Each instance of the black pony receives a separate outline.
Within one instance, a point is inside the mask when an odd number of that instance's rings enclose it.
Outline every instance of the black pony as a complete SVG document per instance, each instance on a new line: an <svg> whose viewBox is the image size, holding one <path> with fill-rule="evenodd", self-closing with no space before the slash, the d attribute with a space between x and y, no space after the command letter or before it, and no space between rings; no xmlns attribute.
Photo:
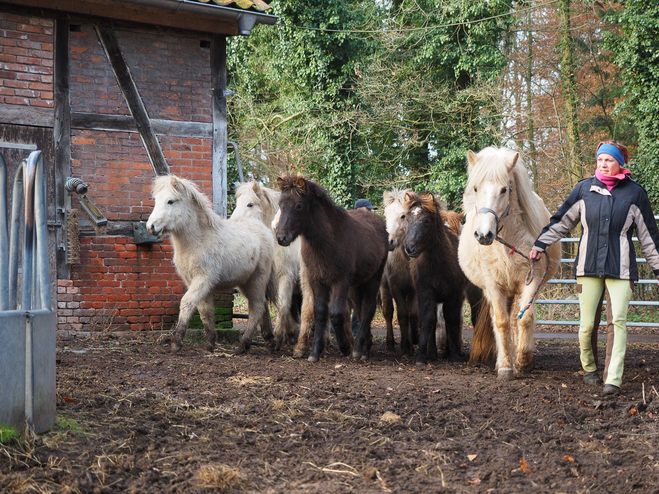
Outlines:
<svg viewBox="0 0 659 494"><path fill-rule="evenodd" d="M477 320L479 305L482 298L482 291L470 283L459 266L457 253L458 247L458 238L445 224L441 214L441 205L433 194L407 192L405 199L407 230L404 247L406 254L411 258L410 266L417 296L419 327L419 344L416 355L416 361L424 365L428 359L438 359L435 332L437 317L437 304L442 303L447 332L445 354L448 359L454 361L461 361L465 359L462 349L462 311L464 299L467 295L472 309L472 321Z"/></svg>
<svg viewBox="0 0 659 494"><path fill-rule="evenodd" d="M388 239L385 224L381 217L369 211L360 209L347 211L334 203L326 192L317 184L304 178L301 174L287 174L277 179L281 194L279 204L281 214L276 232L277 241L284 246L288 245L299 235L301 239L301 253L307 275L314 297L314 343L309 360L315 363L322 353L324 344L323 337L329 315L341 352L348 356L351 346L343 332L337 329L344 327L344 315L349 297L359 320L360 326L353 351L353 358L368 357L372 341L370 325L376 309L376 298L388 253Z"/></svg>

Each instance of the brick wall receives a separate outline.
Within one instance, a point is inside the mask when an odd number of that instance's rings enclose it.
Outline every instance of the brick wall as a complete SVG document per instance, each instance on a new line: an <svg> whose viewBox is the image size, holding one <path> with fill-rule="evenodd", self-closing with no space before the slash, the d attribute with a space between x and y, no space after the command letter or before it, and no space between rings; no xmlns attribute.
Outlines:
<svg viewBox="0 0 659 494"><path fill-rule="evenodd" d="M132 236L107 234L107 230L97 230L95 234L80 235L80 262L72 266L70 279L57 281L58 329L78 331L132 331L169 329L177 319L179 303L186 287L175 272L171 243L167 240L159 244L135 245ZM204 122L212 122L209 61L210 51L200 37L154 34L146 32L117 31L117 38L151 118ZM130 225L147 219L153 206L149 189L154 173L141 140L135 133L72 130L71 174L90 184L88 196L112 224ZM0 13L0 103L53 107L53 20L22 17ZM83 25L74 27L70 35L71 109L75 112L130 115L128 108L118 87L110 65L92 27ZM211 161L212 143L210 139L160 137L159 141L172 172L195 181L205 194L212 193ZM219 313L231 311L233 295L221 295L216 298L224 307ZM76 196L72 196L72 208L78 210L82 226L86 219ZM228 326L225 313L220 326Z"/></svg>
<svg viewBox="0 0 659 494"><path fill-rule="evenodd" d="M30 18L0 13L0 102L7 104L48 107L53 107L53 46L52 42L53 22L46 19Z"/></svg>

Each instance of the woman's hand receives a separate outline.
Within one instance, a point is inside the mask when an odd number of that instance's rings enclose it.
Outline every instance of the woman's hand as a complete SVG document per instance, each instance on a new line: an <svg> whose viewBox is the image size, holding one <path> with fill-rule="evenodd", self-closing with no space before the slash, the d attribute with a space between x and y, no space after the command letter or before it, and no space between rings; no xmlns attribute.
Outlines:
<svg viewBox="0 0 659 494"><path fill-rule="evenodd" d="M539 260L541 256L541 252L533 248L530 252L528 257L529 257L530 260Z"/></svg>

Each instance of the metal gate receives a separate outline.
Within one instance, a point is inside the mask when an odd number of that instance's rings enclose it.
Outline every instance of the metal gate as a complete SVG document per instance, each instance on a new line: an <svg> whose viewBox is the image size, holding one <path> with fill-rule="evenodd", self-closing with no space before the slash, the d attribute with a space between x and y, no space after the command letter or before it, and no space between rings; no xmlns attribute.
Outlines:
<svg viewBox="0 0 659 494"><path fill-rule="evenodd" d="M538 304L556 304L565 305L580 304L577 299L540 299L535 302ZM535 322L540 325L580 325L579 321L549 320L539 320ZM655 322L641 322L627 321L627 326L632 327L659 327L659 323ZM654 301L632 300L629 306L654 306L659 307L659 301L653 300ZM576 279L553 279L548 281L549 284L576 285ZM657 285L659 282L657 279L640 279L635 283L638 285ZM565 238L560 241L563 243L578 243L580 238ZM573 258L561 258L561 264L573 264L576 260ZM635 258L638 264L646 263L646 258ZM600 322L600 326L605 326L607 322ZM633 237L634 242L638 242L638 237ZM659 220L659 215L654 217ZM605 300L604 305L608 302Z"/></svg>
<svg viewBox="0 0 659 494"><path fill-rule="evenodd" d="M46 182L44 178L41 151L34 151L18 167L13 182L11 211L7 210L7 168L4 158L0 152L0 423L8 424L20 430L28 423L38 433L48 431L56 421L56 393L55 370L56 346L56 314L51 305L46 208ZM1 147L17 147L3 143Z"/></svg>

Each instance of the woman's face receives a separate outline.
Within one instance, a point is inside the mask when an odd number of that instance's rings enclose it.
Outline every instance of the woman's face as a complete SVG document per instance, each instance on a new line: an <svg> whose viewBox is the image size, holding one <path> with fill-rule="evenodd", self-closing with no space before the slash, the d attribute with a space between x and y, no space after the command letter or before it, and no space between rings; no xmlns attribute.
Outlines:
<svg viewBox="0 0 659 494"><path fill-rule="evenodd" d="M613 176L619 174L621 167L618 161L614 157L606 153L602 153L597 156L597 169L602 175L609 176Z"/></svg>

